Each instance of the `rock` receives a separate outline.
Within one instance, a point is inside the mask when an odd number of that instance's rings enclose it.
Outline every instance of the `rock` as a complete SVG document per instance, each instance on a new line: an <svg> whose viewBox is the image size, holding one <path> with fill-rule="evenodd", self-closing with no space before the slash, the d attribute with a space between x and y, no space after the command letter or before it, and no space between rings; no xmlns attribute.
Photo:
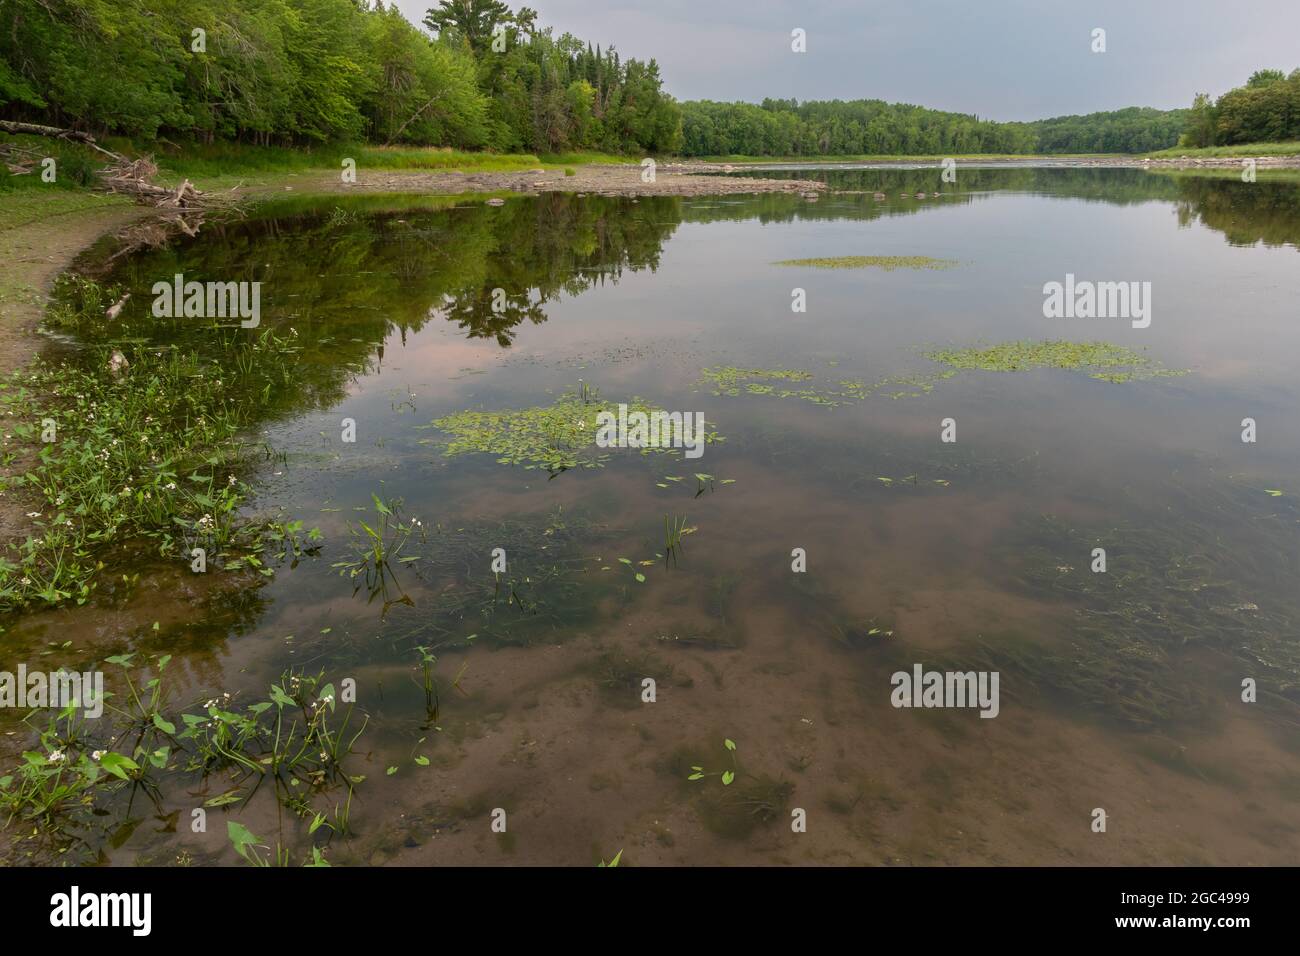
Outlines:
<svg viewBox="0 0 1300 956"><path fill-rule="evenodd" d="M926 199L926 192L920 191L915 194L915 198L920 199Z"/></svg>
<svg viewBox="0 0 1300 956"><path fill-rule="evenodd" d="M505 200L500 198L491 198L486 201L486 205L491 206L505 206Z"/></svg>
<svg viewBox="0 0 1300 956"><path fill-rule="evenodd" d="M130 293L126 293L120 300L106 310L105 317L110 320L114 320L118 318L126 302L130 297Z"/></svg>
<svg viewBox="0 0 1300 956"><path fill-rule="evenodd" d="M873 199L877 201L882 201L886 199L886 195L882 192L874 192L873 195Z"/></svg>
<svg viewBox="0 0 1300 956"><path fill-rule="evenodd" d="M115 349L112 353L108 365L108 370L115 376L119 375L124 371L129 368L129 363L121 351Z"/></svg>

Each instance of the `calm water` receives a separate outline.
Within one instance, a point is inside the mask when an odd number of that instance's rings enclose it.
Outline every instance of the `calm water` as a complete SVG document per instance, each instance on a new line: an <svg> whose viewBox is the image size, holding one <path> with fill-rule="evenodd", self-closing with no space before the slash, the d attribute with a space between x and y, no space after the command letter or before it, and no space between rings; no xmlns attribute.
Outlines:
<svg viewBox="0 0 1300 956"><path fill-rule="evenodd" d="M206 323L152 319L150 286L171 277L262 280L262 325L296 337L302 349L267 397L263 439L276 453L257 474L256 513L284 512L325 533L323 551L262 581L158 567L136 590L89 608L37 614L11 624L4 654L30 660L51 641L75 642L53 660L73 666L132 649L173 653L172 702L181 709L226 691L253 701L289 667L355 680L368 727L356 746L353 838L331 843L334 864L594 863L622 849L624 864L1294 863L1300 853L1300 460L1299 185L1116 170L962 169L949 185L937 169L820 171L836 191L814 203L790 196L624 200L556 195L511 200L497 209L462 199L278 206L158 252L116 260L106 275L133 291L129 311L107 337L213 348ZM695 462L615 449L605 467L550 475L477 454L449 457L435 419L461 410L545 406L583 382L614 403L634 396L665 409L702 412L724 438ZM114 862L236 863L217 809L205 835L188 833L188 812L229 784L178 777L155 806L123 797L86 852ZM1110 384L1078 371L965 372L939 380L927 349L1040 339L1103 340L1133 348L1186 375ZM350 522L373 519L372 493L424 523L391 590L374 596L332 566L350 556ZM1001 713L891 707L891 674L914 666L999 672ZM1077 279L1151 282L1153 320L1043 318L1043 283ZM913 380L834 407L771 394L718 395L701 370L717 366L810 372L799 386L831 393L843 381ZM306 853L308 828L263 791L235 813L252 830ZM956 262L944 270L817 269L774 265L782 259L855 255L931 256ZM438 647L439 710L427 714L416 646ZM676 565L663 563L665 514L688 519ZM499 587L490 563L499 546L509 559ZM1093 548L1107 549L1107 574L1090 572ZM1258 681L1258 703L1241 702L1245 677ZM1240 440L1245 417L1257 420L1258 442ZM738 775L688 780L694 766ZM1095 807L1108 813L1107 833L1091 832ZM791 572L793 548L806 550L807 572ZM508 813L506 834L491 831L494 808ZM945 418L956 420L956 443L939 441ZM806 290L807 311L791 312L794 288ZM339 440L347 418L356 421L356 444ZM645 677L656 680L656 702L641 701ZM791 832L794 810L806 811L806 833ZM84 267L103 276L103 248Z"/></svg>

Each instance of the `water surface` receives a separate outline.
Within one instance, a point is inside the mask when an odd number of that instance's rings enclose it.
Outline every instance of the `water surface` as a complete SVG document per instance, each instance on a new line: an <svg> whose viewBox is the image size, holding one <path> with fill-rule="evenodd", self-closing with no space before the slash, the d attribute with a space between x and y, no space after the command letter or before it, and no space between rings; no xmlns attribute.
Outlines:
<svg viewBox="0 0 1300 956"><path fill-rule="evenodd" d="M1284 178L1257 181L1110 169L960 169L955 184L926 168L816 171L834 190L814 203L790 195L638 200L546 194L491 207L465 198L278 204L165 249L113 261L98 249L82 266L133 291L130 309L102 338L211 350L212 323L152 318L150 286L167 277L262 281L262 326L296 338L301 351L266 394L262 437L274 453L257 475L256 512L283 511L324 532L322 552L262 580L158 567L130 594L14 621L3 638L8 658L72 638L68 666L131 649L175 654L173 700L179 708L227 692L254 700L289 667L355 679L368 730L357 743L353 837L331 841L334 864L592 864L622 849L624 864L1284 864L1300 852L1298 395L1300 186ZM449 457L435 420L459 411L544 406L585 385L607 399L703 413L724 438L696 461L615 449L603 467L550 474L475 454ZM76 854L118 862L235 862L220 822L195 835L173 825L225 784L190 777L144 809L125 800ZM1074 370L942 373L927 350L1042 339L1113 341L1187 374L1114 384ZM373 521L375 494L422 524L395 582L378 594L333 567L348 558L356 520ZM890 674L913 667L999 671L1001 713L892 708ZM1151 282L1153 320L1044 318L1043 283L1078 279ZM798 370L826 403L769 394L716 394L704 368ZM296 851L324 841L264 792L234 813ZM944 270L817 269L774 265L781 260L856 255L929 256L955 263ZM427 713L416 647L438 647L439 710ZM692 526L674 562L663 561L665 515ZM896 384L845 400L841 382ZM506 549L505 588L491 570L493 548ZM1108 573L1090 572L1093 548L1107 549ZM1259 702L1241 702L1242 678L1258 681ZM1258 442L1240 441L1245 417L1258 421ZM1109 814L1107 834L1089 829L1097 807ZM507 833L491 831L493 809L507 810ZM738 775L689 780L695 766ZM791 832L793 810L806 810L807 833ZM340 441L343 419L356 421L356 443ZM807 572L791 572L794 548L807 553ZM641 701L645 677L656 680L656 702ZM939 440L951 417L958 441Z"/></svg>

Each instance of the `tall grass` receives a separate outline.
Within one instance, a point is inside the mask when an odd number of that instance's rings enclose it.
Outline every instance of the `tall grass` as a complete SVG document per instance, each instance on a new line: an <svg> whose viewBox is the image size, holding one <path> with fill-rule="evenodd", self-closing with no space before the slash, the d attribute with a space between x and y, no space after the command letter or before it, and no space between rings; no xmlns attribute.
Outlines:
<svg viewBox="0 0 1300 956"><path fill-rule="evenodd" d="M188 145L173 151L163 151L155 157L164 175L200 180L226 177L341 169L344 159L353 159L360 170L373 169L483 172L504 172L589 163L627 163L632 159L601 153L578 152L557 154L501 153L456 150L448 148L397 146L389 147L358 144L338 144L299 148L267 147L236 143Z"/></svg>
<svg viewBox="0 0 1300 956"><path fill-rule="evenodd" d="M1183 157L1194 158L1284 156L1300 156L1300 140L1287 142L1268 142L1197 148L1176 146L1171 148L1146 154L1150 158L1171 158L1175 159Z"/></svg>

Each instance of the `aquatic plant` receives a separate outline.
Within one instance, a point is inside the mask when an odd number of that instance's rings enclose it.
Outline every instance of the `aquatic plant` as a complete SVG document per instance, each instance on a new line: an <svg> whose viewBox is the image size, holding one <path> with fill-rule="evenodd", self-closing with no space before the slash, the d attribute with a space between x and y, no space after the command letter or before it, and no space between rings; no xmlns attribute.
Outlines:
<svg viewBox="0 0 1300 956"><path fill-rule="evenodd" d="M270 846L237 821L231 820L226 822L228 837L236 853L251 865L262 868L268 868L272 866L287 867L289 863L289 850L277 843L271 856L265 858L258 850L271 850ZM331 867L319 847L313 846L311 850L311 860L302 865L308 867Z"/></svg>
<svg viewBox="0 0 1300 956"><path fill-rule="evenodd" d="M670 558L676 564L683 536L695 530L687 525L687 515L671 518L665 514L665 551L664 555L665 565Z"/></svg>
<svg viewBox="0 0 1300 956"><path fill-rule="evenodd" d="M1133 727L1149 728L1171 722L1202 723L1215 712L1210 700L1187 670L1196 655L1213 654L1260 677L1262 709L1300 723L1294 696L1300 685L1300 649L1283 635L1294 634L1300 608L1280 601L1264 607L1255 596L1271 575L1287 578L1287 561L1293 562L1293 530L1259 517L1246 500L1201 490L1183 511L1177 531L1157 526L1079 529L1048 515L1024 523L1007 553L1014 558L1008 572L1026 592L1072 609L1075 621L1063 646L1048 647L1004 641L976 641L981 665L1023 673L1031 685L1051 691L1051 695ZM1253 529L1249 549L1239 550L1203 524L1218 523L1226 512ZM1098 543L1122 541L1122 558L1112 560L1105 574L1075 567ZM1214 548L1202 547L1201 540L1215 540Z"/></svg>
<svg viewBox="0 0 1300 956"><path fill-rule="evenodd" d="M140 771L139 765L127 755L108 749L95 749L91 743L81 707L73 702L51 717L39 734L39 749L22 752L21 763L0 778L0 812L5 813L4 828L8 828L16 819L36 827L35 835L54 842L58 851L64 850L74 839L73 832L87 825L94 809L96 790L127 781L129 773Z"/></svg>
<svg viewBox="0 0 1300 956"><path fill-rule="evenodd" d="M735 756L737 749L735 742L728 737L723 743L724 749L728 751L731 758L732 766L731 770L717 771L705 771L703 766L695 765L691 767L692 772L687 779L693 781L712 776L719 776L723 786L730 786L735 779L738 769Z"/></svg>
<svg viewBox="0 0 1300 956"><path fill-rule="evenodd" d="M582 383L579 390L565 393L548 406L490 411L465 411L435 419L432 426L453 436L444 449L447 456L477 453L496 455L500 464L521 465L527 469L544 469L554 475L573 468L602 468L611 457L610 453L596 445L598 419L602 412L617 416L619 403L599 400L593 387ZM660 410L634 398L625 403L629 414L638 412L650 415ZM672 447L649 447L640 449L641 454L681 453ZM706 431L703 441L711 443L721 440L716 432Z"/></svg>
<svg viewBox="0 0 1300 956"><path fill-rule="evenodd" d="M87 601L105 565L104 552L132 541L149 541L158 555L191 563L196 548L204 551L204 568L273 576L276 563L316 551L321 532L291 521L247 518L240 513L252 493L246 479L263 450L242 438L244 430L256 417L259 399L232 377L231 365L171 351L161 354L124 344L127 364L116 374L110 370L108 350L90 350L87 365L40 362L0 383L0 412L14 420L4 444L15 443L26 465L21 474L0 481L3 490L29 502L32 533L0 555L0 610ZM268 336L242 350L274 348Z"/></svg>
<svg viewBox="0 0 1300 956"><path fill-rule="evenodd" d="M394 565L416 562L419 556L403 554L414 535L427 543L427 537L422 523L413 517L408 523L400 519L402 502L398 500L385 501L373 492L371 496L375 511L373 525L359 519L349 522L351 558L331 564L341 575L353 579L361 576L372 594L385 590L388 583L394 580Z"/></svg>
<svg viewBox="0 0 1300 956"><path fill-rule="evenodd" d="M926 353L927 358L954 369L1004 372L1051 368L1088 371L1092 378L1117 383L1150 378L1185 375L1186 371L1169 370L1154 360L1132 349L1104 342L1073 342L1055 340L1051 341L1019 341L989 346L934 350Z"/></svg>
<svg viewBox="0 0 1300 956"><path fill-rule="evenodd" d="M844 269L877 268L887 271L903 268L910 269L947 269L959 265L957 261L924 256L841 256L781 260L773 264L784 266L800 266L817 268Z"/></svg>
<svg viewBox="0 0 1300 956"><path fill-rule="evenodd" d="M271 689L269 698L236 711L230 693L205 701L202 714L180 713L178 723L164 712L168 695L162 681L169 658L165 655L152 658L153 677L138 684L130 675L134 653L105 659L122 668L130 700L120 706L106 693L106 712L117 720L85 721L80 705L70 703L38 732L39 750L25 751L19 764L0 778L0 810L6 830L17 821L36 825L30 832L15 834L15 841L31 845L30 853L43 846L64 857L77 847L94 851L92 830L107 827L113 816L107 807L119 790L145 794L162 813L162 792L169 775L189 776L186 787L225 777L222 791L204 802L205 809L246 802L265 780L273 781L276 800L297 815L311 820L310 833L327 824L334 833L346 833L353 788L366 778L345 772L342 765L368 723L349 734L352 707L336 722L334 685L323 683L323 676L287 671ZM333 821L311 808L307 794L320 794L337 784L347 787L347 800L334 808ZM257 784L249 791L243 784L251 778Z"/></svg>
<svg viewBox="0 0 1300 956"><path fill-rule="evenodd" d="M780 387L780 382L810 382L814 375L806 370L741 368L726 366L707 367L701 371L701 382L710 384L716 396L762 395L805 400L826 407L858 402L880 393L892 399L920 396L932 392L937 384L965 371L991 371L1006 372L1050 368L1088 371L1092 378L1114 383L1184 375L1188 372L1172 370L1132 349L1103 342L1023 341L986 346L932 350L925 353L927 359L947 367L937 372L891 375L872 382L841 380L833 386L808 385L800 388Z"/></svg>

